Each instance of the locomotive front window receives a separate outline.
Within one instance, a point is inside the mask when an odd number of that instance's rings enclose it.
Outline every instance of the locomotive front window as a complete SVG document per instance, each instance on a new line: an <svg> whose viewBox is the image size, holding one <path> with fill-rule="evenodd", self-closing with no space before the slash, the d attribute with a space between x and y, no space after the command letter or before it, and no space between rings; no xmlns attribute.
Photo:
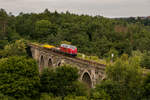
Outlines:
<svg viewBox="0 0 150 100"><path fill-rule="evenodd" d="M70 48L74 50L76 49L76 47L71 45L65 44L61 44L61 47L68 48Z"/></svg>
<svg viewBox="0 0 150 100"><path fill-rule="evenodd" d="M73 46L71 48L74 50L77 48Z"/></svg>

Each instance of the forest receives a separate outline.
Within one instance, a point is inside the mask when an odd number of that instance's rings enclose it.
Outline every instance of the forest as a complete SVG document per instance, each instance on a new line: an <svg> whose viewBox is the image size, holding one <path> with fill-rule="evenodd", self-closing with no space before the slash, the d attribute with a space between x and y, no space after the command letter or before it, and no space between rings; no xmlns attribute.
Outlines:
<svg viewBox="0 0 150 100"><path fill-rule="evenodd" d="M0 9L0 99L3 100L150 100L150 32L150 18L143 19L139 18L108 18L101 16L78 15L67 12L58 13L57 11L51 12L47 9L40 13L24 13L22 12L17 15L7 12L3 9ZM95 56L99 58L107 61L106 68L106 80L100 80L98 84L94 88L90 88L84 83L79 81L78 69L73 66L69 65L64 65L55 69L46 68L39 74L37 62L31 58L28 54L27 49L27 42L35 42L43 44L49 44L58 46L64 41L68 42L73 45L77 46L79 52L89 56ZM114 54L114 57L112 58L111 54Z"/></svg>

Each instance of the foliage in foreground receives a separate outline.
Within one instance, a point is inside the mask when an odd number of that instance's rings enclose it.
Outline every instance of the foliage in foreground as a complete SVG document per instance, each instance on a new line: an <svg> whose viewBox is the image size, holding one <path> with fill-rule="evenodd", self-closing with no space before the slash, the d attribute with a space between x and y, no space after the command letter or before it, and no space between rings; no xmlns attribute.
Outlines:
<svg viewBox="0 0 150 100"><path fill-rule="evenodd" d="M23 57L19 57L15 56L17 57L13 57L5 58L0 60L0 92L6 95L11 96L17 98L30 97L34 97L38 95L40 81L39 78L38 68L36 62L34 60L27 58Z"/></svg>
<svg viewBox="0 0 150 100"><path fill-rule="evenodd" d="M68 66L69 65L66 65L56 68L56 70L48 69L44 69L43 71L40 80L41 78L41 92L44 92L51 93L55 96L59 96L64 97L68 95L85 96L87 96L87 91L84 85L83 85L79 82L78 81L78 77L79 77L77 68Z"/></svg>
<svg viewBox="0 0 150 100"><path fill-rule="evenodd" d="M143 85L144 89L143 95L143 99L144 97L145 99L146 100L150 99L150 72L145 78Z"/></svg>
<svg viewBox="0 0 150 100"><path fill-rule="evenodd" d="M42 93L40 97L40 100L62 100L61 97L54 97L50 94L44 93Z"/></svg>
<svg viewBox="0 0 150 100"><path fill-rule="evenodd" d="M105 94L105 99L103 100L109 100L111 97L111 100L138 100L142 98L143 91L142 84L142 75L139 61L137 57L129 58L128 60L127 56L123 55L120 59L116 60L117 61L113 63L115 64L108 65L106 70L107 80L104 81L96 86L95 93L100 94Z"/></svg>
<svg viewBox="0 0 150 100"><path fill-rule="evenodd" d="M24 57L12 57L4 58L0 60L0 92L4 94L0 94L0 99L5 100L39 100L95 100L149 100L150 96L149 94L150 92L150 75L143 76L141 72L140 63L139 59L137 56L130 58L129 59L127 55L123 55L121 58L116 60L115 62L108 65L106 70L107 76L106 80L103 81L98 84L97 84L96 88L91 90L91 95L89 95L89 90L85 87L86 85L78 81L78 72L77 68L66 65L59 67L55 69L47 69L49 68L44 69L42 74L39 76L36 63L34 60ZM40 82L41 83L41 87L39 87ZM39 92L40 89L40 94ZM16 97L14 98L11 97Z"/></svg>
<svg viewBox="0 0 150 100"><path fill-rule="evenodd" d="M6 96L0 93L0 100L15 100L17 99L7 96Z"/></svg>

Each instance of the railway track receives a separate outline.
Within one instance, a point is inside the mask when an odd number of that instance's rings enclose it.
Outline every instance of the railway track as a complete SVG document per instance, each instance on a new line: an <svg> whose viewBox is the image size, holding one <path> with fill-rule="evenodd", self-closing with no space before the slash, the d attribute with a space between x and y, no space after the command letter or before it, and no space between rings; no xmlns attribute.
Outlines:
<svg viewBox="0 0 150 100"><path fill-rule="evenodd" d="M57 56L61 56L63 58L74 61L80 63L94 66L102 66L97 68L99 68L104 70L106 65L105 64L101 64L97 62L87 60L75 57L70 56L60 52L55 49L56 50L52 49L51 49L39 46L40 45L30 44L28 45L36 48L39 49L43 50L41 51L50 52Z"/></svg>

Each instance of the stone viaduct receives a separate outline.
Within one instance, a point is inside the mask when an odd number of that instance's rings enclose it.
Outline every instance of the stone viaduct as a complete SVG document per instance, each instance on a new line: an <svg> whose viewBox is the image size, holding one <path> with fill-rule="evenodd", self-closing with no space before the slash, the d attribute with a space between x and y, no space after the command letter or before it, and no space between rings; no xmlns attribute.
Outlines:
<svg viewBox="0 0 150 100"><path fill-rule="evenodd" d="M79 73L80 77L79 80L84 81L89 87L93 88L98 81L99 83L99 81L104 79L105 77L105 65L94 62L89 61L81 59L70 57L63 55L59 53L53 51L49 49L41 47L37 45L29 44L30 49L32 57L38 62L39 67L39 71L41 71L44 67L48 67L55 68L60 66L64 64L69 64L78 68L79 69Z"/></svg>

